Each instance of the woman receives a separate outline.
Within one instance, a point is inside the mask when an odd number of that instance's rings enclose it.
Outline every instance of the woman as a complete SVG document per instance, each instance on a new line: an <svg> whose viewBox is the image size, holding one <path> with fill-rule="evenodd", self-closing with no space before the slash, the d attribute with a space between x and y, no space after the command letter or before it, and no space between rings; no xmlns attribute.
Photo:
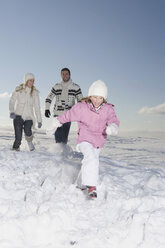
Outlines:
<svg viewBox="0 0 165 248"><path fill-rule="evenodd" d="M32 142L33 138L32 131L32 126L36 127L35 126L35 122L37 118L38 126L38 128L41 128L42 124L40 107L39 92L34 86L35 77L32 73L28 73L24 75L24 82L18 86L17 86L10 99L9 105L10 117L13 121L14 128L15 132L15 140L12 149L18 151L20 150L20 148L22 137L22 132L24 128L25 138L27 141L29 148L30 151L33 151L35 148Z"/></svg>

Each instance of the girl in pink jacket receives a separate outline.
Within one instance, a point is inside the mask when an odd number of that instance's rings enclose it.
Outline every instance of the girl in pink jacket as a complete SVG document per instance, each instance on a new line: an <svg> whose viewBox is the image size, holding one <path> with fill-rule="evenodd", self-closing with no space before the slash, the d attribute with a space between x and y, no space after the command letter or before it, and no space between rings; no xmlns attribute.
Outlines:
<svg viewBox="0 0 165 248"><path fill-rule="evenodd" d="M81 172L81 189L87 188L89 196L93 197L97 197L96 188L98 180L99 168L99 153L105 142L107 134L110 135L117 135L118 131L119 121L116 116L114 109L112 108L115 106L106 102L107 96L107 88L104 82L98 80L91 85L88 92L88 97L82 99L82 101L76 104L69 110L60 116L54 118L53 123L53 128L47 131L48 134L54 134L55 130L63 124L69 122L78 122L78 127L77 146L78 150L82 152L83 156Z"/></svg>

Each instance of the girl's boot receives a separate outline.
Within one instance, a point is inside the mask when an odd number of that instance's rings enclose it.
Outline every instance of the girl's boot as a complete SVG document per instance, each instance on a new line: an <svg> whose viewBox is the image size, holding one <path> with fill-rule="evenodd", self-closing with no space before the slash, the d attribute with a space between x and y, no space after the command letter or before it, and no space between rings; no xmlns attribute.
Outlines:
<svg viewBox="0 0 165 248"><path fill-rule="evenodd" d="M92 197L93 198L97 198L97 196L96 187L94 186L88 186L88 196Z"/></svg>

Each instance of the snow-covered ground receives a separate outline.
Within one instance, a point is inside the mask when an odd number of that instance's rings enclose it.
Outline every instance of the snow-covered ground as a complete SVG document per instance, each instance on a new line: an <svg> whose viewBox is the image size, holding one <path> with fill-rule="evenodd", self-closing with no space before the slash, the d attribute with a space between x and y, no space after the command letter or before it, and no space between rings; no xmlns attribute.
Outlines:
<svg viewBox="0 0 165 248"><path fill-rule="evenodd" d="M108 139L100 157L100 182L98 188L98 197L95 201L87 199L86 193L81 191L75 187L76 179L80 169L82 156L75 151L75 133L71 133L69 140L69 145L74 150L66 149L63 155L55 155L56 148L53 138L49 138L42 132L36 132L34 141L36 148L36 152L29 152L26 142L23 141L20 152L15 152L10 150L14 137L12 129L0 129L0 248L67 248L71 247L80 248L165 248L165 138L150 138L127 136L112 137Z"/></svg>

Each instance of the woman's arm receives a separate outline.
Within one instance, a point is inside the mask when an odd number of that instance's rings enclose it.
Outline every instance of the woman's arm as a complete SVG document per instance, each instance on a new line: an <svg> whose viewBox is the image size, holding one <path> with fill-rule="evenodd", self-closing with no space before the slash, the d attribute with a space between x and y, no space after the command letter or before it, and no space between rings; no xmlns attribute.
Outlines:
<svg viewBox="0 0 165 248"><path fill-rule="evenodd" d="M15 90L12 94L12 95L9 102L9 109L10 113L15 113L15 104L17 100L17 94L18 94Z"/></svg>
<svg viewBox="0 0 165 248"><path fill-rule="evenodd" d="M34 103L34 109L38 124L39 122L42 123L41 113L40 106L39 92L35 90Z"/></svg>

